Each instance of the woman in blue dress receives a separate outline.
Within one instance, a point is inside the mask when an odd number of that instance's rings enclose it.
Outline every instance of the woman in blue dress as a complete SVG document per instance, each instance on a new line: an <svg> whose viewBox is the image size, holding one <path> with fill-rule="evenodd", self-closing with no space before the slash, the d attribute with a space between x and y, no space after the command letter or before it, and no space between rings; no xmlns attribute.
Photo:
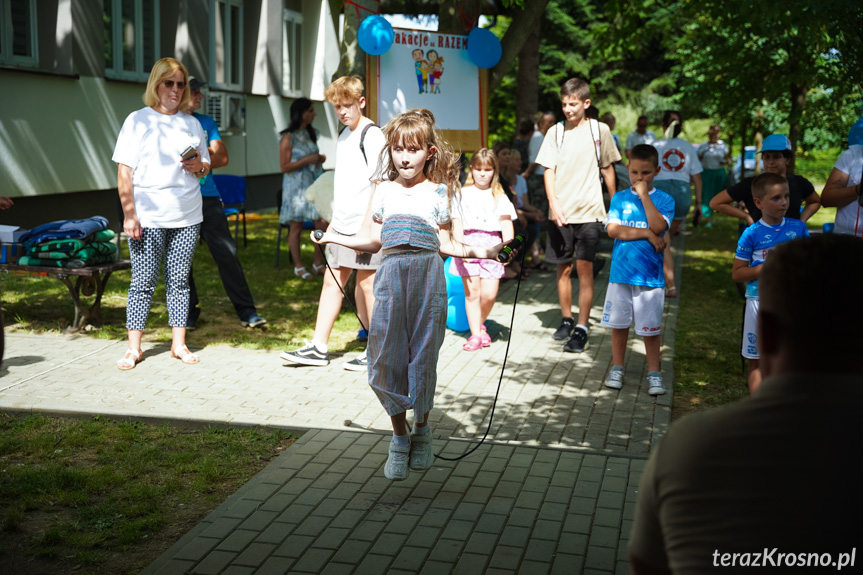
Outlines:
<svg viewBox="0 0 863 575"><path fill-rule="evenodd" d="M316 114L312 100L300 98L293 102L290 109L291 117L290 125L280 133L280 166L283 173L282 200L280 211L280 224L289 225L289 246L294 265L294 273L303 279L310 279L313 275L307 271L301 258L300 239L304 221L313 221L316 229L326 230L326 221L321 219L314 205L306 200L305 191L323 171L322 166L326 158L319 150L317 144L319 133L312 125ZM320 249L315 251L313 268L316 274L322 273L326 269Z"/></svg>

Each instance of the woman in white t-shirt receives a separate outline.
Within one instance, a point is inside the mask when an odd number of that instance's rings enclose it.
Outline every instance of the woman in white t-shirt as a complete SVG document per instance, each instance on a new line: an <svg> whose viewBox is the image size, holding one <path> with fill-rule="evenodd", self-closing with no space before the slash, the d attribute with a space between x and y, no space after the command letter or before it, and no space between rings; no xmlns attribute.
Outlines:
<svg viewBox="0 0 863 575"><path fill-rule="evenodd" d="M709 206L710 200L717 194L727 187L727 175L726 166L730 161L730 152L725 142L719 139L720 131L720 125L711 125L708 132L708 141L699 146L697 154L703 168L701 176L703 189L701 205L697 207L708 221L704 224L706 228L713 224L709 219L714 212Z"/></svg>
<svg viewBox="0 0 863 575"><path fill-rule="evenodd" d="M665 111L662 126L665 137L653 143L658 153L661 170L654 180L654 187L671 195L675 202L675 213L669 231L669 238L678 234L681 225L691 206L692 194L690 183L694 186L697 206L702 203L702 182L701 178L702 166L694 148L690 143L679 137L683 122L681 114L676 111ZM677 297L674 275L674 263L671 252L671 242L667 243L664 256L664 266L666 285L665 291L667 297ZM700 210L696 215L696 221L700 215Z"/></svg>
<svg viewBox="0 0 863 575"><path fill-rule="evenodd" d="M837 207L834 228L834 232L863 238L863 190L861 190L861 181L863 177L863 138L859 144L851 145L840 157L835 164L829 176L821 195L821 204L826 207Z"/></svg>
<svg viewBox="0 0 863 575"><path fill-rule="evenodd" d="M452 205L453 237L468 246L490 247L511 241L514 236L513 221L516 217L515 209L507 198L499 181L498 159L490 149L482 148L471 158L469 175L466 185ZM491 341L484 324L496 300L500 280L504 275L504 266L496 260L465 258L452 258L451 271L462 277L465 291L465 308L471 335L462 348L467 351L475 351L490 345Z"/></svg>
<svg viewBox="0 0 863 575"><path fill-rule="evenodd" d="M127 303L127 323L129 348L116 365L121 370L133 369L142 358L141 342L161 266L164 261L169 323L172 329L171 355L188 364L199 363L199 358L186 347L185 336L189 305L189 274L203 216L199 180L210 172L210 160L205 132L196 118L179 111L187 106L190 96L188 73L183 64L172 58L163 58L153 65L144 97L145 107L130 114L122 126L112 158L118 165L118 189L124 216L123 228L128 237L132 274Z"/></svg>

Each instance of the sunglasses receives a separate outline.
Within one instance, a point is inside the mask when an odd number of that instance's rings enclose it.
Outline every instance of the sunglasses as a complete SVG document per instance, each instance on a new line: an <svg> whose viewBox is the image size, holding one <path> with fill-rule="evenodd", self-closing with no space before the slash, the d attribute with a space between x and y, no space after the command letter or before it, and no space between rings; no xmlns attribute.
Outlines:
<svg viewBox="0 0 863 575"><path fill-rule="evenodd" d="M172 89L176 83L176 85L179 90L183 90L186 86L186 82L182 81L179 81L175 82L174 80L163 80L163 84L169 89Z"/></svg>

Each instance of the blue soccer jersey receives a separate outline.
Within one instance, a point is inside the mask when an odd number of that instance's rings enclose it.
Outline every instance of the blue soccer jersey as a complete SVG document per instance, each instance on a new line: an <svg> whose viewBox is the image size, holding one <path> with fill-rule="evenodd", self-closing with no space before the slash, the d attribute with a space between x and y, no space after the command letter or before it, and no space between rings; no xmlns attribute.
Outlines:
<svg viewBox="0 0 863 575"><path fill-rule="evenodd" d="M747 228L739 238L735 258L749 262L749 267L755 267L763 264L771 250L777 245L801 237L808 237L809 233L805 223L799 220L787 218L783 218L779 225L768 225L762 218ZM752 299L758 299L758 279L747 283L746 290L746 297Z"/></svg>
<svg viewBox="0 0 863 575"><path fill-rule="evenodd" d="M663 252L657 253L653 245L646 239L627 241L616 239L613 246L611 269L609 281L615 283L652 287L663 287L665 283L663 269ZM612 197L608 214L608 223L637 228L649 228L643 202L631 188L617 193ZM665 221L667 230L674 215L675 205L674 199L666 192L654 189L649 194L651 200Z"/></svg>

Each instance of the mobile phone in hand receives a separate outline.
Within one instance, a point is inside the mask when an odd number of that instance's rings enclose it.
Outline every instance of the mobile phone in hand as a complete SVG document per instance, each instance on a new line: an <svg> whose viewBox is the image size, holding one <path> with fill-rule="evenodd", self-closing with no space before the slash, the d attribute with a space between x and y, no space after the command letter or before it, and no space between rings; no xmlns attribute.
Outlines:
<svg viewBox="0 0 863 575"><path fill-rule="evenodd" d="M193 159L197 156L197 152L195 148L190 145L187 149L182 152L181 156L184 161Z"/></svg>

